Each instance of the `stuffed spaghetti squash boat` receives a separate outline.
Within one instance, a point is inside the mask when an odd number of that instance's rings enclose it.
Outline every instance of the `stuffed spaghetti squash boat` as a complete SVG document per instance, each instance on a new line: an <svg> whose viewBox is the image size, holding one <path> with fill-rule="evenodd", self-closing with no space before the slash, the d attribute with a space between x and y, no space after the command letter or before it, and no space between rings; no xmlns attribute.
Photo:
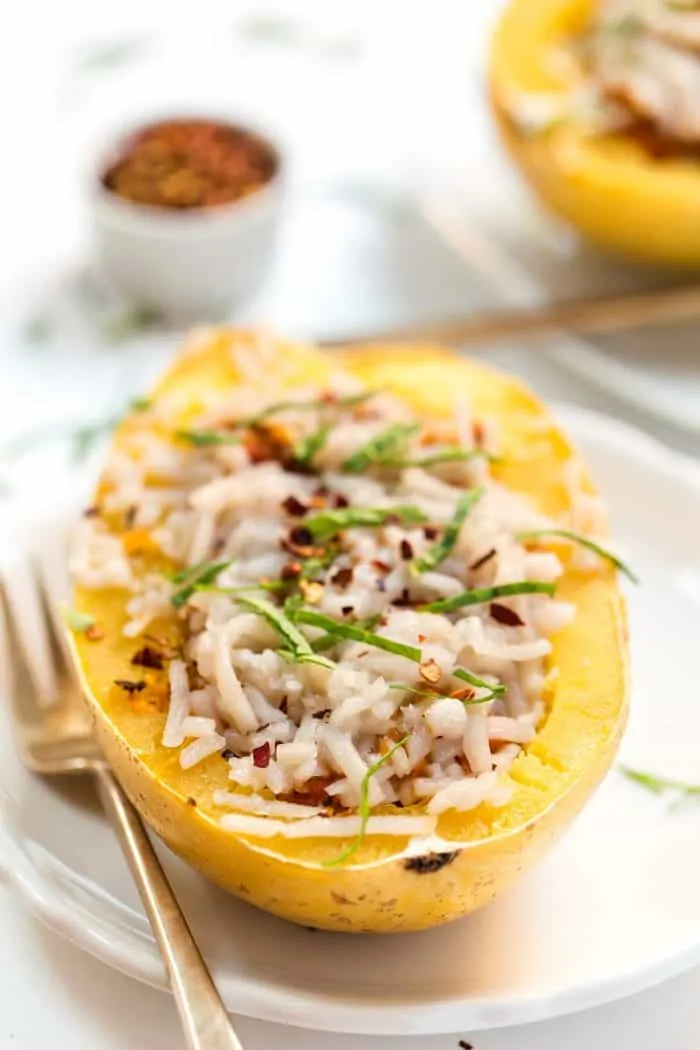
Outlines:
<svg viewBox="0 0 700 1050"><path fill-rule="evenodd" d="M490 61L489 84L493 109L503 138L515 162L544 204L601 246L639 260L688 267L700 266L700 8L694 0L510 0L495 32Z"/></svg>
<svg viewBox="0 0 700 1050"><path fill-rule="evenodd" d="M193 338L148 401L138 402L118 429L94 499L77 529L72 559L75 587L72 633L100 743L122 784L148 823L173 849L215 882L264 909L305 925L352 931L411 931L453 920L490 900L538 858L580 809L611 765L626 719L627 661L624 607L616 579L619 563L605 546L605 517L583 465L545 409L517 382L438 348L367 346L336 356L240 330L217 330Z"/></svg>

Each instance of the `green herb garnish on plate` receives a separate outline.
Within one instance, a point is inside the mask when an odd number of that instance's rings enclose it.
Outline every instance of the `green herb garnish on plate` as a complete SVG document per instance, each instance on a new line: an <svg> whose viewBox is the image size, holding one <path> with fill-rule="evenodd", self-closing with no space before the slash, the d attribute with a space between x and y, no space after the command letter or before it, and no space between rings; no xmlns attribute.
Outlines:
<svg viewBox="0 0 700 1050"><path fill-rule="evenodd" d="M693 784L669 778L662 777L643 771L624 766L620 766L620 771L627 779L637 784L650 792L659 795L673 792L686 797L700 796L700 784Z"/></svg>

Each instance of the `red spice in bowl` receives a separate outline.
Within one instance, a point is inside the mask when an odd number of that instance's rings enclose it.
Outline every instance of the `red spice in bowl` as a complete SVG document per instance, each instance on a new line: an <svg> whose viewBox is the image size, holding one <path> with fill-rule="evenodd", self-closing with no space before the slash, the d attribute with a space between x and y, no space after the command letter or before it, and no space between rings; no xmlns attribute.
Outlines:
<svg viewBox="0 0 700 1050"><path fill-rule="evenodd" d="M279 168L279 158L271 145L258 135L244 128L218 121L202 119L171 119L152 124L134 133L104 172L101 180L104 187L123 199L138 204L175 210L202 209L235 202L250 196L272 180Z"/></svg>

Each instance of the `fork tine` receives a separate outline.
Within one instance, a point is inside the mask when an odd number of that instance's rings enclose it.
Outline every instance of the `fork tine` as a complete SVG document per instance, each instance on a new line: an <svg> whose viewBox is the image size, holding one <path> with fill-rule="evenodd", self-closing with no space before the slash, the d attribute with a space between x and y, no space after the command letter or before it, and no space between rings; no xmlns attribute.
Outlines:
<svg viewBox="0 0 700 1050"><path fill-rule="evenodd" d="M24 562L5 571L3 577L10 656L10 662L16 665L18 656L25 665L35 693L38 706L44 708L51 706L55 702L58 692L54 659L41 597L28 563Z"/></svg>
<svg viewBox="0 0 700 1050"><path fill-rule="evenodd" d="M77 681L73 659L68 642L65 625L61 611L61 606L69 597L70 587L67 569L67 546L65 542L44 543L35 555L35 565L38 590L48 625L50 640L56 651L60 661L60 670Z"/></svg>

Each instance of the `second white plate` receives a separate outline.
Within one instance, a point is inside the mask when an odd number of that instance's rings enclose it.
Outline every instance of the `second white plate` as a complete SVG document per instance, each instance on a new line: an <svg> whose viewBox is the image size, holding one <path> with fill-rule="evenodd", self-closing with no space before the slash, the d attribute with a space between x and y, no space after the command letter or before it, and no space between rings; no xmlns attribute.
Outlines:
<svg viewBox="0 0 700 1050"><path fill-rule="evenodd" d="M470 918L428 933L383 938L324 934L289 925L226 896L163 849L165 863L231 1011L311 1028L378 1034L422 1034L496 1027L560 1015L632 993L700 962L700 804L672 807L613 773L566 838L542 864L510 892ZM700 729L696 650L700 603L700 547L696 539L700 511L700 469L633 430L600 416L566 409L562 419L585 452L612 507L614 526L643 582L630 596L634 681L632 718L622 754L626 763L682 779L698 780L697 745ZM88 785L46 783L28 776L16 759L6 718L0 720L0 782L2 789L0 872L41 919L105 962L142 981L163 986L165 974L115 839L95 804ZM56 530L56 511L48 494L43 529Z"/></svg>

